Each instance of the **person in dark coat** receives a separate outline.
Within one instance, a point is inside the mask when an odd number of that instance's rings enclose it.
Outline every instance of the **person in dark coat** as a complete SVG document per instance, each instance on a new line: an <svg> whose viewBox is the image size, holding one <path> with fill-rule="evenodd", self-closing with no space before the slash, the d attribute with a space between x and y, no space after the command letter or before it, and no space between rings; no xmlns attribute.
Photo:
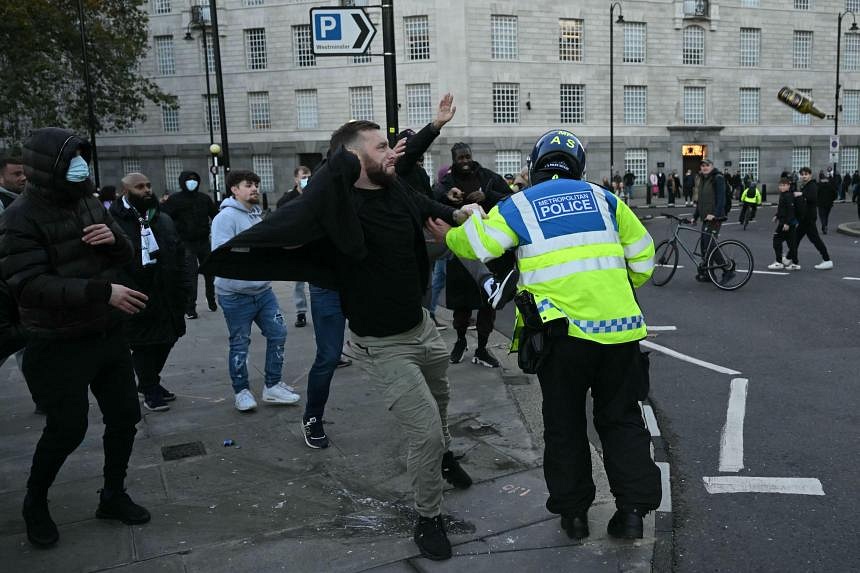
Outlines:
<svg viewBox="0 0 860 573"><path fill-rule="evenodd" d="M820 176L818 187L818 213L821 223L822 234L827 234L829 218L829 215L837 196L836 188L832 179L822 172Z"/></svg>
<svg viewBox="0 0 860 573"><path fill-rule="evenodd" d="M796 195L801 194L806 204L806 208L802 214L798 213L799 223L797 227L796 242L798 248L805 235L822 256L822 262L813 267L818 270L832 270L834 266L824 243L818 234L816 221L818 213L818 186L809 167L802 167L799 172L799 179L797 189L794 193Z"/></svg>
<svg viewBox="0 0 860 573"><path fill-rule="evenodd" d="M135 247L135 257L121 269L120 282L149 296L146 309L135 315L124 323L124 332L131 348L134 367L138 381L138 392L144 395L144 406L151 411L163 411L169 409L167 402L174 400L176 396L161 385L160 374L174 344L186 331L184 315L188 284L185 279L186 253L170 216L160 212L158 200L153 193L149 179L141 173L130 173L123 178L121 196L112 204L110 212Z"/></svg>

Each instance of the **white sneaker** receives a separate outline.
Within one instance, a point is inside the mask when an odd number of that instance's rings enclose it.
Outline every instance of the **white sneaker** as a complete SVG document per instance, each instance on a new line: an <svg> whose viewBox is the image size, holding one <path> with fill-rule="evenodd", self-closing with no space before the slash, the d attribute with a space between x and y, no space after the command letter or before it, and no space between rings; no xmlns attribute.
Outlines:
<svg viewBox="0 0 860 573"><path fill-rule="evenodd" d="M249 411L254 409L257 407L257 403L252 393L248 389L244 389L235 395L235 407L238 411L243 412Z"/></svg>
<svg viewBox="0 0 860 573"><path fill-rule="evenodd" d="M785 269L785 265L782 263L777 261L768 265L768 268L774 270Z"/></svg>
<svg viewBox="0 0 860 573"><path fill-rule="evenodd" d="M818 265L814 265L814 268L820 270L829 270L834 268L834 264L832 260L826 260L828 261L823 261L819 264Z"/></svg>
<svg viewBox="0 0 860 573"><path fill-rule="evenodd" d="M281 382L271 387L264 387L262 395L262 400L265 402L279 404L295 404L302 398L297 394L291 391L285 383Z"/></svg>
<svg viewBox="0 0 860 573"><path fill-rule="evenodd" d="M785 267L789 267L792 263L792 261L786 257L783 257L782 259L782 263L784 266Z"/></svg>
<svg viewBox="0 0 860 573"><path fill-rule="evenodd" d="M789 263L790 264L784 267L788 270L801 270L801 266L799 264Z"/></svg>

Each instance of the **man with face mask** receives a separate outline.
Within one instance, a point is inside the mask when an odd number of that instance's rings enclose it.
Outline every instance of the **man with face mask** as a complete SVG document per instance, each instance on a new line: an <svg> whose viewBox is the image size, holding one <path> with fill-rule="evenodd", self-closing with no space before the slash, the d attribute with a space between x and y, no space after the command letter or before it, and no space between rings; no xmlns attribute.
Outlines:
<svg viewBox="0 0 860 573"><path fill-rule="evenodd" d="M54 127L35 130L24 145L23 159L30 186L0 217L0 270L17 301L22 325L32 334L24 354L23 371L33 397L46 413L46 425L34 453L23 510L28 539L37 546L52 546L60 536L48 510L47 492L68 455L76 449L85 436L88 420L88 389L95 395L104 418L104 483L96 516L135 525L149 521L150 513L125 494L125 476L140 414L130 353L120 323L121 314L135 315L146 307L147 295L120 285L115 277L120 267L130 261L135 251L121 228L93 195L94 185L89 177L90 143L72 132Z"/></svg>
<svg viewBox="0 0 860 573"><path fill-rule="evenodd" d="M187 284L184 274L186 262L184 250L171 218L160 210L149 179L141 173L129 173L122 180L122 196L111 204L110 212L131 241L135 251L135 257L123 267L120 282L149 296L145 312L139 313L124 323L124 331L132 351L132 358L138 381L138 392L144 396L143 406L152 411L164 411L169 409L167 402L175 400L175 395L161 385L160 374L171 350L178 339L185 334L184 310L187 297Z"/></svg>

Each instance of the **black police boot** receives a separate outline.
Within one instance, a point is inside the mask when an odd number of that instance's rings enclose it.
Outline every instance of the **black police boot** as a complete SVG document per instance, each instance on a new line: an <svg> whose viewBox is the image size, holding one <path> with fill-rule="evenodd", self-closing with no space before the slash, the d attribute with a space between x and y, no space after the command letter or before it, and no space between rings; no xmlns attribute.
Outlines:
<svg viewBox="0 0 860 573"><path fill-rule="evenodd" d="M471 478L466 472L455 458L451 451L447 451L443 456L442 461L442 475L445 480L456 488L461 489L465 489L471 486L473 482Z"/></svg>
<svg viewBox="0 0 860 573"><path fill-rule="evenodd" d="M99 506L96 512L96 517L103 519L117 519L128 525L142 524L150 521L151 517L149 512L141 506L133 502L125 490L118 490L110 491L101 489Z"/></svg>
<svg viewBox="0 0 860 573"><path fill-rule="evenodd" d="M566 532L569 538L574 539L581 539L589 536L589 530L587 516L587 511L575 514L563 514L561 518L561 526Z"/></svg>
<svg viewBox="0 0 860 573"><path fill-rule="evenodd" d="M47 547L53 545L58 541L59 537L58 529L49 512L47 499L43 498L38 498L28 493L24 500L22 514L25 522L28 540L33 544L40 547Z"/></svg>
<svg viewBox="0 0 860 573"><path fill-rule="evenodd" d="M622 539L639 539L643 537L643 518L647 511L626 508L622 509L618 509L608 523L607 531L610 536Z"/></svg>
<svg viewBox="0 0 860 573"><path fill-rule="evenodd" d="M451 558L452 554L452 549L445 530L442 516L440 515L431 518L420 516L416 524L414 532L414 540L421 552L422 556L432 560L445 560Z"/></svg>

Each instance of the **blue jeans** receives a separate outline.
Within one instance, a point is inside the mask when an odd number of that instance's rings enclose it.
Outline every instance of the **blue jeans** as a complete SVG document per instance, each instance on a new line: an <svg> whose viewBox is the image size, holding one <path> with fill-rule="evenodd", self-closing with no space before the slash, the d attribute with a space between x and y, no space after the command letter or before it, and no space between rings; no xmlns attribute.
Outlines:
<svg viewBox="0 0 860 573"><path fill-rule="evenodd" d="M330 384L342 352L344 338L345 318L341 310L340 297L338 292L317 287L311 284L310 291L311 313L317 349L315 360L308 374L307 399L304 418L316 417L319 421L323 418L324 410L329 396Z"/></svg>
<svg viewBox="0 0 860 573"><path fill-rule="evenodd" d="M434 265L431 282L431 296L428 308L431 316L435 316L435 311L441 291L445 288L447 269L447 263L451 256L450 253L445 256L436 260Z"/></svg>
<svg viewBox="0 0 860 573"><path fill-rule="evenodd" d="M281 382L284 357L284 346L287 335L286 324L273 291L270 288L256 295L241 294L218 295L218 300L226 320L229 334L229 349L228 368L234 392L238 393L249 388L247 363L252 323L256 323L266 340L265 385L271 387Z"/></svg>
<svg viewBox="0 0 860 573"><path fill-rule="evenodd" d="M306 314L308 305L305 293L305 282L295 282L293 295L294 299L295 310L297 314Z"/></svg>

